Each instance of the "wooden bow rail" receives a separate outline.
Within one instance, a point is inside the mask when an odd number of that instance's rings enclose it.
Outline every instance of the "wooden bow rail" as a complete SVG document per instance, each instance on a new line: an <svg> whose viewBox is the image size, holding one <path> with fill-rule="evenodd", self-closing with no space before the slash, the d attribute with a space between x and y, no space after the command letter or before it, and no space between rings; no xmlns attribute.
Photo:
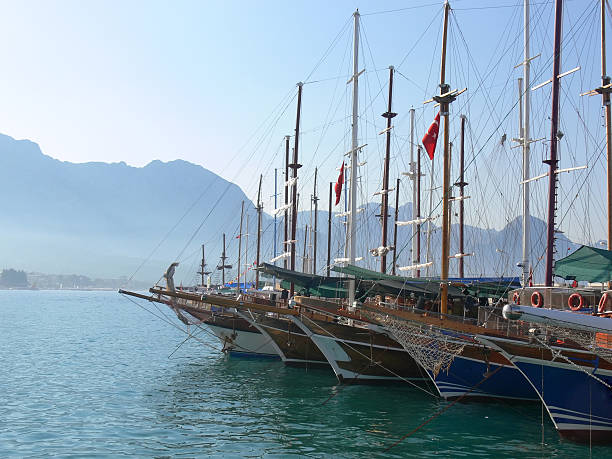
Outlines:
<svg viewBox="0 0 612 459"><path fill-rule="evenodd" d="M265 305L244 301L224 296L214 295L197 294L177 291L170 291L162 289L150 288L150 293L157 295L161 295L183 299L199 303L205 303L226 308L248 309L266 312L270 312L285 315L290 315L295 316L299 314L296 310Z"/></svg>

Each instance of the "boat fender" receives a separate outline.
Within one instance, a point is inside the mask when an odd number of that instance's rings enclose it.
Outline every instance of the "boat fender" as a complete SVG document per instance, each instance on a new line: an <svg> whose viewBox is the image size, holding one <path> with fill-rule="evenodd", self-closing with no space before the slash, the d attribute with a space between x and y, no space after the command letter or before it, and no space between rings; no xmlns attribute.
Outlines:
<svg viewBox="0 0 612 459"><path fill-rule="evenodd" d="M512 298L513 303L518 304L520 303L520 294L518 292L514 292Z"/></svg>
<svg viewBox="0 0 612 459"><path fill-rule="evenodd" d="M605 312L606 306L608 302L609 297L607 292L605 292L602 296L599 302L598 309L598 311L600 314Z"/></svg>
<svg viewBox="0 0 612 459"><path fill-rule="evenodd" d="M584 305L584 299L580 293L573 293L568 299L568 304L569 308L573 311L577 311L581 309Z"/></svg>
<svg viewBox="0 0 612 459"><path fill-rule="evenodd" d="M532 293L531 298L531 305L537 308L541 308L543 305L544 301L543 296L539 291L536 291Z"/></svg>

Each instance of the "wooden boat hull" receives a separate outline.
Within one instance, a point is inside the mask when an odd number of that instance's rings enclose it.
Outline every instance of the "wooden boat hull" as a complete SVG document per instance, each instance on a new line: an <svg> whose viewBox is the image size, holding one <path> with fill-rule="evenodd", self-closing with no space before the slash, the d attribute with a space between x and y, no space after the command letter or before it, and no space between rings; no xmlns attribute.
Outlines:
<svg viewBox="0 0 612 459"><path fill-rule="evenodd" d="M251 356L279 359L279 355L268 337L261 333L257 328L252 326L248 321L234 314L223 312L208 311L189 307L190 306L181 306L182 310L188 313L205 324L220 341L223 345L223 350L232 355Z"/></svg>
<svg viewBox="0 0 612 459"><path fill-rule="evenodd" d="M319 367L328 368L329 364L327 360L310 337L306 334L290 320L286 318L279 318L257 312L249 311L249 313L238 311L236 312L269 339L276 352L284 363L290 366L307 367Z"/></svg>
<svg viewBox="0 0 612 459"><path fill-rule="evenodd" d="M406 382L422 385L431 384L429 376L408 354L399 344L384 334L370 329L317 320L303 316L300 318L292 317L294 323L307 333L320 350L332 367L339 381L343 383L355 383L368 384Z"/></svg>

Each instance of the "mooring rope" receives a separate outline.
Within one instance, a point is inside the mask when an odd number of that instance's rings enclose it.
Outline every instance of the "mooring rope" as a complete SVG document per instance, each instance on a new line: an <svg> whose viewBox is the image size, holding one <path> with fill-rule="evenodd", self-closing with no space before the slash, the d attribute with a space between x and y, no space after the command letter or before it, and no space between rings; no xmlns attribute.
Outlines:
<svg viewBox="0 0 612 459"><path fill-rule="evenodd" d="M383 451L387 452L412 435L418 431L426 425L433 420L438 417L464 398L484 382L504 367L502 365L495 370L487 375L480 381L461 396L454 400L448 405L433 415L411 431L403 436Z"/></svg>

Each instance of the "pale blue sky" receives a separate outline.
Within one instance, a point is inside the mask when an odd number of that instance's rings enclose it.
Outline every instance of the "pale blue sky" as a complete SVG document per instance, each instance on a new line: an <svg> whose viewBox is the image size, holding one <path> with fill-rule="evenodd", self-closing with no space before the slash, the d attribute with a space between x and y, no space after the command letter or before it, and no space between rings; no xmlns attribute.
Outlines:
<svg viewBox="0 0 612 459"><path fill-rule="evenodd" d="M225 1L221 2L85 1L42 1L2 2L0 18L0 132L39 143L44 153L66 161L123 161L139 167L157 158L166 161L179 158L197 163L239 184L254 200L258 173L266 175L265 197L273 192L273 167L282 168L282 135L293 133L295 112L294 89L296 81L305 80L337 36L338 41L307 81L327 80L304 86L302 158L302 189L309 194L314 166L321 168L320 194L324 196L348 145L346 116L350 111L345 83L350 63L351 14L357 6L363 15L361 67L367 71L362 80L362 143L370 144L364 154L369 163L362 171L362 199L372 199L372 193L379 188L383 138L376 135L383 123L379 115L386 110L387 65L398 66L394 110L400 114L395 121L392 179L406 169L408 150L408 111L411 105L417 109L417 139L421 138L434 115L434 109L421 103L437 90L442 1ZM519 0L454 0L450 32L448 76L453 87L468 86L468 91L453 107L453 139L457 136L458 114L467 112L473 133L470 141L478 155L483 192L479 193L473 173L471 194L485 197L472 202L472 224L499 228L519 212L518 199L519 151L496 146L502 133L516 137L516 79L522 72L513 68L522 58L522 7ZM596 170L602 163L594 146L602 137L599 98L579 99L578 93L600 84L597 2L589 0L566 1L565 30L569 36L563 60L564 71L581 64L584 69L564 81L563 108L567 146L562 146L562 168L589 162ZM552 1L534 1L532 53L543 53L534 63L533 84L551 77ZM590 228L567 228L569 234L585 240L603 238L603 221L600 215L602 189L599 185L571 210L560 209L584 217L584 209L590 202ZM549 88L533 94L533 137L549 137ZM563 177L568 199L586 183L602 183L600 170ZM489 202L501 185L506 194L497 194L502 215L484 218L473 210ZM542 172L545 146L534 146L534 175ZM534 185L534 213L543 211L542 186ZM275 123L265 121L279 103L286 109ZM410 201L405 182L402 202ZM582 119L591 133L581 131Z"/></svg>

